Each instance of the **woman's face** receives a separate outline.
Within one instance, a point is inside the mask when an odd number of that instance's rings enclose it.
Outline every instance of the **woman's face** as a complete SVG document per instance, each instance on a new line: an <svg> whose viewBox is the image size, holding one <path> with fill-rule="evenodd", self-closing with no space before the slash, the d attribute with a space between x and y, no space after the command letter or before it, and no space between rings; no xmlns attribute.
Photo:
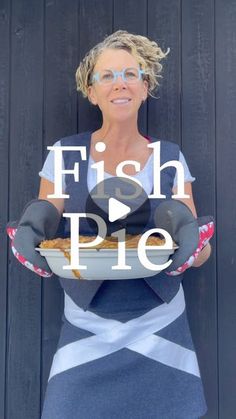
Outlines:
<svg viewBox="0 0 236 419"><path fill-rule="evenodd" d="M116 81L110 84L100 84L94 81L93 85L88 87L88 94L91 101L94 105L98 105L105 119L110 121L115 120L123 121L131 118L137 115L138 110L143 100L147 100L148 82L143 80L142 78L131 84L124 82L120 74L116 79ZM103 51L99 57L94 68L93 74L108 69L119 71L123 70L125 68L139 68L139 65L136 59L128 52L122 49L108 49ZM114 103L114 99L121 99L126 97L130 100L126 103Z"/></svg>

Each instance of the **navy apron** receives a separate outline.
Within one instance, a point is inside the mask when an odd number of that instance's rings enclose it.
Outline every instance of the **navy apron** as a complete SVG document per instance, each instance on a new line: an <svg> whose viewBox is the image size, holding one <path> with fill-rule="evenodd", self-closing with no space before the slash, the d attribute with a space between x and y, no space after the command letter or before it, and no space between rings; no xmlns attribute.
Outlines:
<svg viewBox="0 0 236 419"><path fill-rule="evenodd" d="M124 280L88 281L59 278L65 297L65 304L62 327L57 349L53 361L49 377L43 408L42 419L197 419L206 413L206 406L198 364L186 315L185 302L181 281L182 275L171 277L162 272L149 278ZM86 199L89 193L87 185L88 161L92 131L61 139L61 145L86 146L87 160L82 162L80 152L63 152L65 169L73 169L75 163L79 162L80 181L75 183L73 175L66 175L66 193L70 194L70 199L65 199L65 212L85 212ZM161 173L161 193L165 194L167 199L171 197L176 168L168 167ZM171 142L161 141L161 165L167 161L179 159L179 147ZM86 219L81 219L80 228L80 235L95 234ZM151 215L146 230L155 227L153 220L154 210L161 200L151 199ZM69 236L69 224L67 219L65 227L65 236ZM154 142L156 138L148 137Z"/></svg>

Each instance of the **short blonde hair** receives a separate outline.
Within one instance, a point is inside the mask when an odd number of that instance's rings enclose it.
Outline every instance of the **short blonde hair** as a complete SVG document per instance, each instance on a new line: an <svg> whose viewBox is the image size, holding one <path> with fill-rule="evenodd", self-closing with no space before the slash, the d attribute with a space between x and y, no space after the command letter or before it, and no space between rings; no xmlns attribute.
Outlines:
<svg viewBox="0 0 236 419"><path fill-rule="evenodd" d="M141 69L145 71L144 77L142 78L148 82L148 94L154 98L156 97L151 94L159 85L158 79L161 78L162 65L160 61L167 56L170 50L169 47L165 53L162 50L155 41L151 41L146 37L129 33L124 30L118 30L105 38L104 40L96 45L91 49L90 49L81 62L76 72L76 78L77 90L82 92L84 97L88 97L87 89L91 82L90 82L93 70L100 55L105 49L124 49L133 55L136 59Z"/></svg>

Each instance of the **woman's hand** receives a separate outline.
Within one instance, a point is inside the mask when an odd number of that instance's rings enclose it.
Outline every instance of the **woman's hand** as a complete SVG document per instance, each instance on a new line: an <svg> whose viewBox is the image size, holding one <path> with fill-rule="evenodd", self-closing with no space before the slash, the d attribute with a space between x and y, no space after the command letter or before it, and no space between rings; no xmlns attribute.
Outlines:
<svg viewBox="0 0 236 419"><path fill-rule="evenodd" d="M179 199L178 200L182 202L189 207L193 215L193 216L197 218L197 214L194 202L192 191L192 186L191 182L185 182L185 194L189 194L189 198ZM209 242L205 245L205 246L198 254L198 255L191 266L194 267L199 267L205 263L209 258L211 254L211 246ZM177 193L177 186L172 189L172 191L173 195Z"/></svg>
<svg viewBox="0 0 236 419"><path fill-rule="evenodd" d="M11 248L14 255L18 260L22 264L29 269L41 276L46 277L50 277L52 273L47 263L45 258L40 255L35 249L41 241L48 239L53 238L57 231L64 207L64 199L48 199L47 195L54 193L54 184L46 179L42 178L40 185L39 199L31 200L26 206L19 221L9 222L7 226L7 233L11 240Z"/></svg>
<svg viewBox="0 0 236 419"><path fill-rule="evenodd" d="M168 274L173 276L178 275L182 273L190 267L198 267L202 265L209 257L211 252L211 248L209 242L214 233L214 224L213 217L209 216L208 217L204 217L197 219L199 224L199 240L198 245L196 249L186 262L174 271L167 272Z"/></svg>
<svg viewBox="0 0 236 419"><path fill-rule="evenodd" d="M52 275L52 273L45 258L41 256L35 248L44 240L52 239L56 233L58 228L61 216L55 206L46 200L36 199L29 202L25 207L19 222L14 221L7 224L7 233L11 240L11 248L14 255L18 260L22 264L29 269L41 276L48 277Z"/></svg>
<svg viewBox="0 0 236 419"><path fill-rule="evenodd" d="M214 232L214 226L213 217L209 216L195 219L189 208L182 202L175 200L165 200L157 208L155 214L155 223L158 228L162 228L168 232L179 247L172 257L172 262L165 272L171 275L178 275L184 272L188 268L198 264L196 261L202 250L208 243ZM203 263L203 259L199 262L199 266Z"/></svg>

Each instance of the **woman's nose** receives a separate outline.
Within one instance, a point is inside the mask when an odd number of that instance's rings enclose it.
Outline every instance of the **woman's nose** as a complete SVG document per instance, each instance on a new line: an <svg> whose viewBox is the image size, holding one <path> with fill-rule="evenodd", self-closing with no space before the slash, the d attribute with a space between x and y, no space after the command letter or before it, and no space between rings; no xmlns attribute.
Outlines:
<svg viewBox="0 0 236 419"><path fill-rule="evenodd" d="M120 87L124 88L127 88L127 84L126 83L123 79L121 75L120 75L118 76L117 76L115 81L113 83L113 89L122 88Z"/></svg>

